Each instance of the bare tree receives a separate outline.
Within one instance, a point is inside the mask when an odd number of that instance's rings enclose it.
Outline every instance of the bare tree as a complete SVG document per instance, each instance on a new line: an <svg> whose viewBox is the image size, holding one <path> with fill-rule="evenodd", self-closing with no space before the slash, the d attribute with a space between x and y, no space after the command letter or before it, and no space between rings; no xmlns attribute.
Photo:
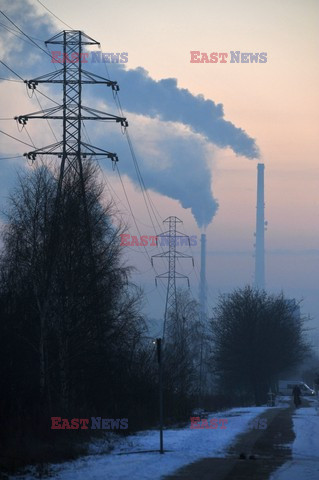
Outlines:
<svg viewBox="0 0 319 480"><path fill-rule="evenodd" d="M0 300L0 332L2 337L0 383L2 394L1 402L7 419L19 422L19 429L34 431L36 425L46 432L48 419L56 410L67 416L74 413L109 414L111 409L117 411L127 405L127 399L123 393L123 386L130 383L129 371L133 374L137 358L144 359L140 349L141 336L145 329L144 319L140 312L142 292L128 281L131 269L122 263L120 241L123 226L113 223L113 204L103 202L103 185L99 182L96 169L91 162L84 163L84 180L86 196L86 213L81 197L81 187L75 175L69 175L64 183L58 206L56 200L57 176L47 168L41 167L20 176L18 185L10 198L3 235L3 250L1 255Z"/></svg>
<svg viewBox="0 0 319 480"><path fill-rule="evenodd" d="M164 375L168 395L173 394L172 402L176 404L176 408L180 415L186 415L188 411L190 398L198 394L201 364L201 347L203 340L203 327L200 321L200 311L198 302L191 297L188 291L182 290L177 291L177 316L173 313L169 319L166 334L164 348L164 364L165 368Z"/></svg>

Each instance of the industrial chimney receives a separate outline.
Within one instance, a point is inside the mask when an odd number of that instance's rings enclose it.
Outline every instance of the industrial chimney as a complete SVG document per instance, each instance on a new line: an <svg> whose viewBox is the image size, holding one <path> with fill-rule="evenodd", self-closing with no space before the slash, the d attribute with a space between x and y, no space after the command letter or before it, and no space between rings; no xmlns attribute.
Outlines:
<svg viewBox="0 0 319 480"><path fill-rule="evenodd" d="M201 264L200 277L199 296L201 316L201 320L205 320L206 316L206 234L201 234Z"/></svg>
<svg viewBox="0 0 319 480"><path fill-rule="evenodd" d="M257 204L256 227L256 234L255 257L255 285L257 288L264 289L265 287L265 248L264 241L265 233L264 204L264 164L259 163L257 167L258 172L257 177Z"/></svg>

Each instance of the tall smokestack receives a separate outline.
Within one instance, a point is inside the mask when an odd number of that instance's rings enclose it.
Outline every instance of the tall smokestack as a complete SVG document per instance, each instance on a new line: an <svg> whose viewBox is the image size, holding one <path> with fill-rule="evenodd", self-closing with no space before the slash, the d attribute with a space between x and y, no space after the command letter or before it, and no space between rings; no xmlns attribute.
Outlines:
<svg viewBox="0 0 319 480"><path fill-rule="evenodd" d="M265 246L264 241L265 233L264 204L264 164L259 163L257 167L258 171L257 178L257 207L256 224L255 267L255 286L261 289L265 289Z"/></svg>
<svg viewBox="0 0 319 480"><path fill-rule="evenodd" d="M201 319L204 320L206 316L206 234L201 234L201 261L200 280L199 295L200 307L201 315Z"/></svg>

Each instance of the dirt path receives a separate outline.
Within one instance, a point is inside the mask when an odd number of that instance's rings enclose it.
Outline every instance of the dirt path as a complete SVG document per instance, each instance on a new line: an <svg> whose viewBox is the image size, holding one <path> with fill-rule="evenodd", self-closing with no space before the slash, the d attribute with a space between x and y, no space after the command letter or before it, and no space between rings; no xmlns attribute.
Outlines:
<svg viewBox="0 0 319 480"><path fill-rule="evenodd" d="M206 458L193 463L180 469L172 475L166 476L164 480L171 480L175 479L182 480L269 480L270 474L291 458L291 448L286 444L291 444L295 437L293 430L292 414L295 409L291 406L288 408L273 408L259 416L267 419L267 430L252 430L237 436L234 444L229 447L225 458ZM239 459L241 454L245 455L245 459ZM249 455L253 455L256 459L249 459ZM302 406L307 406L305 401Z"/></svg>

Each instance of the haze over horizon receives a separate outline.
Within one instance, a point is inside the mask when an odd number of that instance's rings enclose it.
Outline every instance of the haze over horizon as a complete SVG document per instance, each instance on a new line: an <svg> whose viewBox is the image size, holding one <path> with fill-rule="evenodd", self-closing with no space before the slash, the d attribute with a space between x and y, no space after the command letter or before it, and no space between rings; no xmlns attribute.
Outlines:
<svg viewBox="0 0 319 480"><path fill-rule="evenodd" d="M211 2L204 0L194 3L188 0L149 2L145 0L109 4L96 0L85 5L74 1L48 0L44 4L64 21L99 41L103 52L129 52L126 66L107 64L111 78L119 81L122 105L129 122L129 130L145 184L162 219L174 214L183 220L184 233L200 237L201 227L206 227L208 303L212 308L219 292L224 293L253 281L257 162L265 163L265 217L268 222L266 237L266 288L275 292L282 290L288 298L304 299L302 312L314 318L309 325L319 330L318 261L318 141L318 88L319 72L317 23L319 2L291 0L259 2L230 0ZM103 124L88 130L93 143L119 154L119 165L128 195L142 235L154 234L137 180L129 150L121 134ZM25 79L52 71L50 57L1 28L0 32L1 58ZM30 35L45 40L67 27L53 17L37 1L3 3L2 10ZM127 248L127 261L139 269L133 276L135 282L145 287L147 300L144 311L160 320L164 310L165 290L162 285L155 289L153 272L141 247ZM10 117L39 110L36 100L28 98L24 85L0 80L3 101L1 117ZM190 51L207 52L267 52L267 63L246 64L216 63L190 63ZM128 234L137 235L118 176L113 172L109 160L101 163L122 214L130 222ZM16 180L15 168L26 164L24 160L1 160L1 209L9 190ZM96 109L116 112L111 92L94 87L86 94ZM29 121L28 130L36 146L52 144L52 133L44 121ZM24 153L26 147L2 136L0 157ZM179 270L190 277L192 294L197 297L199 273L184 261ZM1 121L1 129L29 143L27 135L17 131L15 122ZM43 91L60 101L62 91L43 87ZM90 69L99 75L106 76L105 66L91 64ZM192 249L199 270L199 241ZM0 77L16 78L1 65ZM158 273L165 272L165 265L158 263ZM156 248L149 248L150 255L156 253Z"/></svg>

